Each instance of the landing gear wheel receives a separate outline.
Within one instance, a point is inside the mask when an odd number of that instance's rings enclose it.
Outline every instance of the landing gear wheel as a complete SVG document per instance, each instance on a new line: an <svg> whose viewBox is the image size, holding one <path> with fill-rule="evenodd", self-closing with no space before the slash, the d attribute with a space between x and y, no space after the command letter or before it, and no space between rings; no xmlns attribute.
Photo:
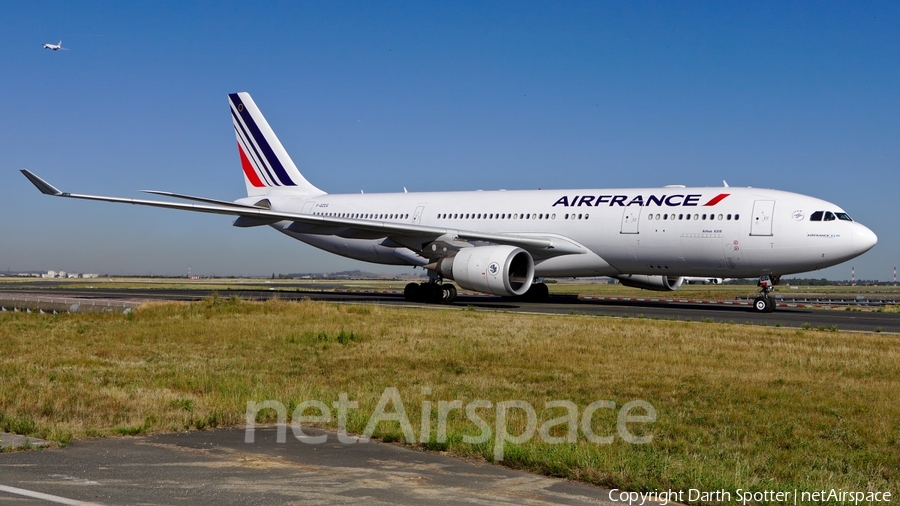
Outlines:
<svg viewBox="0 0 900 506"><path fill-rule="evenodd" d="M768 298L762 297L758 297L754 300L753 307L755 311L761 313L768 312L769 303L768 302Z"/></svg>
<svg viewBox="0 0 900 506"><path fill-rule="evenodd" d="M544 302L549 295L549 289L545 283L533 283L526 293L521 296L520 300L531 302Z"/></svg>
<svg viewBox="0 0 900 506"><path fill-rule="evenodd" d="M421 286L416 283L408 283L404 289L404 297L406 301L413 302L417 302L421 300L422 293Z"/></svg>
<svg viewBox="0 0 900 506"><path fill-rule="evenodd" d="M422 301L429 303L442 303L444 296L444 291L440 285L436 283L426 283L421 286L421 290L423 294Z"/></svg>
<svg viewBox="0 0 900 506"><path fill-rule="evenodd" d="M448 283L441 285L442 291L442 303L447 304L454 302L457 297L458 293L456 287L451 284Z"/></svg>
<svg viewBox="0 0 900 506"><path fill-rule="evenodd" d="M775 297L765 297L761 296L754 299L753 307L756 312L763 313L769 313L774 311L776 304Z"/></svg>

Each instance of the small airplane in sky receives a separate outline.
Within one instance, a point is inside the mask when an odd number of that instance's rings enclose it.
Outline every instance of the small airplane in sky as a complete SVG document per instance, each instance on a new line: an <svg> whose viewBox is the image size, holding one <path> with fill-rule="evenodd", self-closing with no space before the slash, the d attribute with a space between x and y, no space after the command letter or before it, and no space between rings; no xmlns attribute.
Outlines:
<svg viewBox="0 0 900 506"><path fill-rule="evenodd" d="M60 49L64 50L68 50L68 48L63 48L62 45L62 41L60 40L57 44L53 44L47 43L43 44L43 48L46 49L50 49L54 51L60 50Z"/></svg>

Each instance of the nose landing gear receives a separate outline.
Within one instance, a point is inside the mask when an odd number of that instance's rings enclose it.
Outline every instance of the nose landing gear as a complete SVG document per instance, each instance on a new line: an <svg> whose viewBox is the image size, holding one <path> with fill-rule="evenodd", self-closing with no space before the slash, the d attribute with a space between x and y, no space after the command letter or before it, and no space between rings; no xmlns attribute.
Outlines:
<svg viewBox="0 0 900 506"><path fill-rule="evenodd" d="M761 276L757 285L760 287L760 296L754 299L753 308L756 312L765 313L773 312L776 305L776 300L771 294L774 289L774 285L778 282L778 277L772 278L769 276Z"/></svg>

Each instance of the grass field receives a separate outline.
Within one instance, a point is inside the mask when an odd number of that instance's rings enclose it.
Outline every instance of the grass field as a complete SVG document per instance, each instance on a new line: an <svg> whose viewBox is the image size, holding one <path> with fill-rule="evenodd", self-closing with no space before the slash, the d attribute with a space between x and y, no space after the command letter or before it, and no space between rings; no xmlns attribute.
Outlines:
<svg viewBox="0 0 900 506"><path fill-rule="evenodd" d="M653 442L636 446L616 437L612 444L594 444L579 434L575 443L549 444L538 439L506 447L504 465L630 490L680 488L774 490L899 490L900 468L900 341L893 335L826 332L732 325L561 315L530 316L468 310L391 308L309 302L246 302L229 298L213 298L196 304L150 304L129 315L0 313L0 429L65 443L81 438L243 425L247 401L277 400L291 409L304 400L320 400L329 405L344 391L360 405L349 417L349 430L360 434L386 386L398 388L412 426L419 432L421 401L524 400L536 407L541 423L565 413L542 409L547 400L569 400L582 409L595 400L611 400L618 406L639 398L654 405L658 420L643 426ZM479 432L459 411L451 413L446 444L435 442L435 419L428 448L493 460L493 443L467 444L461 438ZM593 425L599 435L615 434L615 411L599 410ZM375 434L391 442L404 439L399 424L391 421L379 425ZM510 433L522 431L525 418L513 415ZM260 422L274 422L273 410L261 411ZM479 414L493 426L491 410Z"/></svg>

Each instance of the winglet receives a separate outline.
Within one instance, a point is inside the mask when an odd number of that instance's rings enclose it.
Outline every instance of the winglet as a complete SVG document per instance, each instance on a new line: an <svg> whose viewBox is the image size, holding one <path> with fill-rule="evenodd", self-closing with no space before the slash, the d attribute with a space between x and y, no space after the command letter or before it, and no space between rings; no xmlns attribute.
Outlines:
<svg viewBox="0 0 900 506"><path fill-rule="evenodd" d="M59 196L63 194L61 191L26 169L21 169L22 174L31 181L33 185L44 194L56 196Z"/></svg>

